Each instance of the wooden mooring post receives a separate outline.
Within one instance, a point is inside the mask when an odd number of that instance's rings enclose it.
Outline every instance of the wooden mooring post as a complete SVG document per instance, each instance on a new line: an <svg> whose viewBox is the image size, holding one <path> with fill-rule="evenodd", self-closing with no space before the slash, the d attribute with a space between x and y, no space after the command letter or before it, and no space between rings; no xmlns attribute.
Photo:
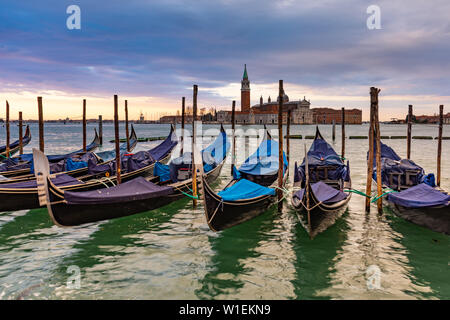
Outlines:
<svg viewBox="0 0 450 320"><path fill-rule="evenodd" d="M336 137L336 122L337 121L333 120L332 125L332 140L335 141Z"/></svg>
<svg viewBox="0 0 450 320"><path fill-rule="evenodd" d="M287 115L287 120L286 137L286 155L288 163L290 163L290 133L291 115L291 110L288 110Z"/></svg>
<svg viewBox="0 0 450 320"><path fill-rule="evenodd" d="M371 87L370 96L371 94L370 115L369 138L369 146L367 164L367 170L366 191L366 195L371 196L372 188L373 175L374 153L374 106L376 102L375 99L372 88ZM370 212L371 199L366 197L365 208L366 212Z"/></svg>
<svg viewBox="0 0 450 320"><path fill-rule="evenodd" d="M377 184L377 198L378 196L377 205L378 213L382 213L382 188L381 165L381 139L380 135L379 116L379 112L378 95L381 89L373 88L374 102L374 125L376 145L376 170L377 176L376 174L377 180L376 178ZM372 95L372 88L371 93Z"/></svg>
<svg viewBox="0 0 450 320"><path fill-rule="evenodd" d="M410 159L411 155L411 146L412 128L412 124L413 106L411 105L410 104L408 108L407 131L407 159Z"/></svg>
<svg viewBox="0 0 450 320"><path fill-rule="evenodd" d="M234 99L232 102L232 113L231 117L232 131L232 150L231 169L231 173L233 176L233 167L235 164L235 156L236 158L235 149L235 108L236 102Z"/></svg>
<svg viewBox="0 0 450 320"><path fill-rule="evenodd" d="M443 125L443 110L444 106L440 104L439 109L439 125L438 140L438 144L437 163L437 185L440 186L441 182L441 161L442 145Z"/></svg>
<svg viewBox="0 0 450 320"><path fill-rule="evenodd" d="M278 140L279 146L279 158L278 181L278 187L277 191L278 195L278 211L281 212L283 203L282 205L283 192L282 192L284 176L283 173L284 166L283 151L283 133L282 129L283 119L283 103L284 93L283 84L283 80L279 80L279 95L278 118L278 130L279 142Z"/></svg>
<svg viewBox="0 0 450 320"><path fill-rule="evenodd" d="M193 108L192 129L192 179L193 201L193 207L196 208L197 204L197 174L196 165L194 162L195 158L194 157L194 152L196 144L196 129L197 107L197 102L198 86L194 84L193 89ZM201 161L201 159L198 160Z"/></svg>
<svg viewBox="0 0 450 320"><path fill-rule="evenodd" d="M128 103L126 99L125 101L125 124L126 138L127 148L127 152L130 152L130 147L129 134L129 130L128 113Z"/></svg>
<svg viewBox="0 0 450 320"><path fill-rule="evenodd" d="M341 139L342 143L341 156L343 160L345 157L345 137L346 139L345 130L345 108L342 108L341 113L341 117L342 121L341 125L342 141Z"/></svg>
<svg viewBox="0 0 450 320"><path fill-rule="evenodd" d="M115 139L115 143L116 163L116 170L117 184L121 184L121 166L120 147L119 143L120 139L119 132L119 128L118 107L118 96L114 94L114 121Z"/></svg>
<svg viewBox="0 0 450 320"><path fill-rule="evenodd" d="M10 109L8 101L6 101L6 121L5 125L6 129L6 153L6 157L10 157L10 118L9 113L10 115Z"/></svg>
<svg viewBox="0 0 450 320"><path fill-rule="evenodd" d="M20 110L19 115L19 149L19 154L22 155L23 153L23 124L22 113Z"/></svg>
<svg viewBox="0 0 450 320"><path fill-rule="evenodd" d="M185 122L185 97L182 97L182 110L181 115L182 113L181 126L181 142L180 155L182 155L184 151L184 140Z"/></svg>
<svg viewBox="0 0 450 320"><path fill-rule="evenodd" d="M84 152L88 151L86 149L86 99L83 99L83 115L82 122L83 140L83 152Z"/></svg>
<svg viewBox="0 0 450 320"><path fill-rule="evenodd" d="M44 152L45 147L44 142L44 127L43 112L42 97L37 97L38 106L38 110L39 134L39 148L41 152Z"/></svg>
<svg viewBox="0 0 450 320"><path fill-rule="evenodd" d="M99 115L98 118L98 126L100 146L101 145L103 144L103 137L102 120L102 115Z"/></svg>

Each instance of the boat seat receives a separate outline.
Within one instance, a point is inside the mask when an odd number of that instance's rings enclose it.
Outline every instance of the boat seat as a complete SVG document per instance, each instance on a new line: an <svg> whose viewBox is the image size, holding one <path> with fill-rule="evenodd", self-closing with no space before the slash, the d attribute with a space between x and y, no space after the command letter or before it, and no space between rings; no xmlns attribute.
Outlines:
<svg viewBox="0 0 450 320"><path fill-rule="evenodd" d="M310 175L315 177L315 181L320 181L325 180L320 178L321 176L327 178L328 176L328 171L331 170L335 170L339 168L336 166L316 166L318 167L314 167L310 168ZM323 174L322 175L319 173L323 172Z"/></svg>
<svg viewBox="0 0 450 320"><path fill-rule="evenodd" d="M389 175L389 183L391 188L398 191L404 190L409 188L415 185L417 185L417 177L420 173L420 170L405 170L405 172L390 172ZM397 179L397 185L394 181L395 176Z"/></svg>

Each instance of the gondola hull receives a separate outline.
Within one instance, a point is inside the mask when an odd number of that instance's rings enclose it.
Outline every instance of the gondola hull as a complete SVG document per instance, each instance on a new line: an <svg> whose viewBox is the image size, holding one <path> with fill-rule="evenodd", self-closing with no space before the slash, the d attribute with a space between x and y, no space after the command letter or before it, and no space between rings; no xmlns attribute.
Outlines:
<svg viewBox="0 0 450 320"><path fill-rule="evenodd" d="M19 151L20 149L19 141L16 141L11 144L12 146L9 151L9 155L6 154L6 148L5 146L1 148L0 155L0 163L4 161L7 157L10 157ZM24 147L30 143L31 139L31 133L29 127L27 125L25 133L22 140L22 147Z"/></svg>
<svg viewBox="0 0 450 320"><path fill-rule="evenodd" d="M385 201L387 204L397 216L415 224L429 229L433 231L450 235L450 213L449 215L450 207L438 207L416 208L407 208L396 204L389 201Z"/></svg>
<svg viewBox="0 0 450 320"><path fill-rule="evenodd" d="M429 229L433 231L450 235L450 207L448 206L429 207L415 208L410 208L402 206L392 202L385 198L384 199L383 204L392 210L392 212L399 217L415 224ZM373 190L376 190L376 181L372 181L372 186ZM383 189L383 193L388 191L390 189Z"/></svg>
<svg viewBox="0 0 450 320"><path fill-rule="evenodd" d="M342 216L347 209L351 196L351 194L344 200L333 205L328 205L319 202L313 193L309 193L310 201L309 207L313 209L308 210L305 208L307 202L306 197L307 197L306 193L301 201L293 196L292 200L292 204L295 209L301 223L308 233L310 238L314 238L320 233L326 230L331 226L335 224L336 220Z"/></svg>
<svg viewBox="0 0 450 320"><path fill-rule="evenodd" d="M30 168L25 168L21 169L8 171L4 171L0 172L3 177L10 179L14 179L14 181L24 181L34 179L34 174L32 174ZM100 144L100 140L96 130L95 131L95 136L93 140L87 147L87 152L91 152L98 148ZM86 173L88 169L83 168L71 171L70 174L75 177ZM80 150L69 154L71 155L81 154L85 153ZM0 182L0 184L5 183L9 183L10 181L5 180Z"/></svg>
<svg viewBox="0 0 450 320"><path fill-rule="evenodd" d="M0 183L0 212L39 208L40 207L38 197L38 193L37 188L21 189L14 189L2 188ZM80 184L60 187L61 190L68 191L87 191L102 188L106 186L110 187L116 185L116 176L112 176L108 178L92 179ZM153 164L129 173L122 174L121 178L123 183L139 176L147 177L151 177L153 173L154 165ZM169 161L171 156L169 154L159 162L165 164Z"/></svg>
<svg viewBox="0 0 450 320"><path fill-rule="evenodd" d="M211 230L216 231L221 231L232 227L252 219L267 211L269 207L277 203L278 199L277 194L273 195L267 195L249 199L233 201L223 201L211 188L206 179L206 184L203 180L203 188L205 211L206 220ZM273 186L274 181L277 182L276 175L269 184ZM285 183L288 176L288 171L285 172L284 183Z"/></svg>
<svg viewBox="0 0 450 320"><path fill-rule="evenodd" d="M61 194L49 183L50 200L56 203L52 203L49 213L54 223L60 226L68 227L105 220L127 216L156 209L164 206L178 200L186 197L183 193L189 193L192 186L192 180L191 179L175 184L173 190L175 191L170 195L146 200L123 202L119 204L103 204L93 209L93 205L68 205L60 200ZM208 173L206 179L211 183L216 180L219 175L224 161Z"/></svg>

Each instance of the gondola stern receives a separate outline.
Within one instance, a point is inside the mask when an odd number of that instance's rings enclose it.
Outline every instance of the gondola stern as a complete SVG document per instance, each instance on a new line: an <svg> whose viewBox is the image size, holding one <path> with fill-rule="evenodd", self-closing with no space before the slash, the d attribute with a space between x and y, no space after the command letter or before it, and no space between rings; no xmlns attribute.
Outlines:
<svg viewBox="0 0 450 320"><path fill-rule="evenodd" d="M52 209L50 197L50 185L52 184L49 178L50 174L49 162L47 158L44 153L37 149L33 148L33 157L37 187L39 203L40 206L46 206L48 210L49 215L54 224L58 226L62 226L55 218Z"/></svg>

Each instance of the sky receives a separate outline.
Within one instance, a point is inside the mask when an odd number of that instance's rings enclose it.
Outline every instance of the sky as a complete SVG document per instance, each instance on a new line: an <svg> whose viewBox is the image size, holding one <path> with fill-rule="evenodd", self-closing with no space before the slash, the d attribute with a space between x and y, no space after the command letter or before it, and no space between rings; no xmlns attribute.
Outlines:
<svg viewBox="0 0 450 320"><path fill-rule="evenodd" d="M395 117L404 118L409 104L414 105L414 114L435 114L440 104L450 105L450 0L421 1L304 0L126 0L44 0L36 1L0 0L0 101L9 100L12 120L16 118L18 111L23 111L25 119L37 119L37 96L43 97L45 119L81 118L82 99L87 99L87 118L96 118L100 113L105 118L113 118L113 95L118 93L121 107L127 98L131 119L137 119L141 110L148 120L164 114L175 114L181 107L181 97L186 96L187 105L191 105L193 83L199 86L198 107L230 109L232 99L240 106L240 80L246 63L251 85L251 103L258 104L261 94L266 102L268 96L276 99L279 79L283 79L286 93L292 101L305 98L311 101L311 107L358 108L363 110L363 120L367 120L370 101L369 92L371 85L380 88L380 119L385 120ZM81 29L68 30L66 23L69 16L66 11L70 5L78 5L81 11ZM380 7L381 29L370 30L367 26L369 4ZM0 118L5 114L4 102L0 102Z"/></svg>

